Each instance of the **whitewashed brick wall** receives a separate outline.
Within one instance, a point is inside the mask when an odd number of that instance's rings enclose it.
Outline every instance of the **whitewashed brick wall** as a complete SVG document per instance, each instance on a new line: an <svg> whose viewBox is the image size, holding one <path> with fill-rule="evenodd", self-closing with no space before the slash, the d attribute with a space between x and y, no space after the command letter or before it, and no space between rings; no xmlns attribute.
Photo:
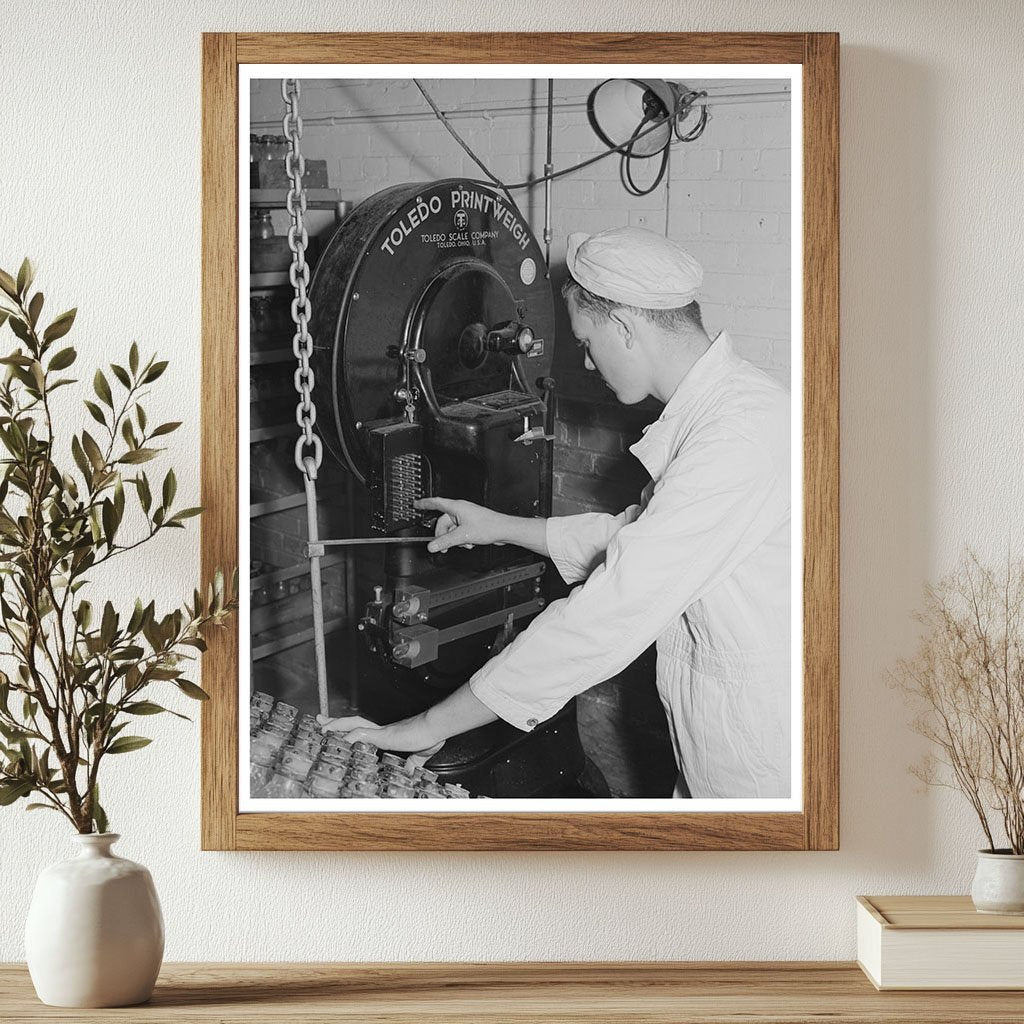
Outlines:
<svg viewBox="0 0 1024 1024"><path fill-rule="evenodd" d="M564 262L565 237L572 231L593 232L629 223L665 232L686 247L704 265L706 277L701 302L709 332L728 329L742 355L788 384L791 361L790 284L790 105L785 101L712 106L710 122L699 141L673 146L667 191L664 182L648 197L631 197L619 181L619 158L610 157L554 183L552 264ZM307 157L327 160L331 185L357 202L394 183L454 176L483 177L437 120L413 118L430 110L410 79L303 83L302 109L307 121L303 144ZM542 174L546 135L543 111L533 113L453 119L452 124L495 175L510 183ZM423 83L443 110L488 104L541 103L547 98L544 82L527 80L427 80ZM582 112L557 110L559 102L584 101L596 81L564 79L555 82L554 159L556 170L595 155L601 145ZM257 133L276 133L282 110L278 80L253 83L251 114ZM543 230L543 188L538 187L515 194L538 239ZM323 124L315 120L357 114L406 115L406 119ZM773 82L686 82L692 88L729 86L730 91L769 88ZM637 182L648 181L656 160L636 165Z"/></svg>

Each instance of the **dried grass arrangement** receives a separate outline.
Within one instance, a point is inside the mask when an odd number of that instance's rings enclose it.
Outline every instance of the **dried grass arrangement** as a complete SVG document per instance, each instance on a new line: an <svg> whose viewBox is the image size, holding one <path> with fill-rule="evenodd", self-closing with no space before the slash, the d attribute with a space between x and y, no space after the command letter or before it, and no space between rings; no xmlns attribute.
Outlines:
<svg viewBox="0 0 1024 1024"><path fill-rule="evenodd" d="M926 784L958 789L967 798L978 817L990 851L1024 855L1024 561L1009 558L1003 571L985 566L970 552L959 567L935 585L926 587L924 609L915 616L924 628L915 657L898 662L894 681L918 710L912 728L938 746L938 755L930 754L910 771Z"/></svg>

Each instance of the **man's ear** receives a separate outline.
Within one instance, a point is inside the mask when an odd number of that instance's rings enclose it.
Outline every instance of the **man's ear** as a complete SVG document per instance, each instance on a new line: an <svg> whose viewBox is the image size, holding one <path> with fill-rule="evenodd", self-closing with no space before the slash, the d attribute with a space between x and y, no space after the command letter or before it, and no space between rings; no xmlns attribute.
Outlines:
<svg viewBox="0 0 1024 1024"><path fill-rule="evenodd" d="M624 343L626 348L632 348L635 341L634 321L629 311L622 308L614 308L608 315L610 321L619 333Z"/></svg>

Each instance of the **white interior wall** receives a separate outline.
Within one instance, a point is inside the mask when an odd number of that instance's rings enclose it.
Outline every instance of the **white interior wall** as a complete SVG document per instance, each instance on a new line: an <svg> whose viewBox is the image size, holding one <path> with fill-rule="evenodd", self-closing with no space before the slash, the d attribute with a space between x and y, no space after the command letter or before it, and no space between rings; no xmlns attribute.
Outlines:
<svg viewBox="0 0 1024 1024"><path fill-rule="evenodd" d="M54 307L82 307L73 337L85 366L123 351L133 337L174 359L148 411L188 422L171 444L183 497L198 492L199 324L199 33L203 30L839 30L842 34L842 850L809 854L213 854L198 850L198 734L184 723L157 721L154 746L112 765L106 796L124 853L151 866L164 903L170 959L667 959L850 958L854 950L854 895L863 892L966 892L979 837L964 806L943 791L921 794L904 768L918 748L885 672L913 641L910 614L923 582L951 565L968 542L989 558L1020 547L1023 364L1017 335L1024 310L1017 263L1024 220L1020 199L1024 127L1018 109L1021 24L1017 2L803 0L767 5L748 0L651 1L634 9L599 0L580 11L527 0L472 7L447 1L428 17L421 3L386 0L363 10L312 0L287 5L223 0L174 4L8 0L0 46L5 151L0 209L0 264L8 268L30 252ZM57 818L0 808L0 960L23 956L20 932L36 871L72 847ZM111 596L128 599L135 580L170 603L190 592L197 569L196 529L147 550L132 577L109 581Z"/></svg>
<svg viewBox="0 0 1024 1024"><path fill-rule="evenodd" d="M552 183L552 265L559 281L569 232L591 233L628 224L666 233L692 253L706 271L700 297L705 324L712 336L726 328L741 355L790 385L790 222L791 196L790 103L757 101L712 103L708 125L698 140L673 146L665 181L648 196L631 196L621 183L619 157L606 158ZM307 158L326 160L330 184L357 202L392 184L457 176L481 178L483 173L440 124L411 80L354 79L341 81L306 80L300 100L304 118L303 151ZM530 113L503 114L502 106L545 106L545 80L423 79L423 85L444 112L480 108L478 117L455 116L451 125L497 177L511 185L543 174L547 120L542 108ZM600 80L568 78L553 83L552 160L556 171L590 159L604 147L579 108ZM280 132L282 104L279 79L262 79L252 84L250 121L260 135ZM686 80L688 89L707 89L712 97L726 94L779 92L789 88L788 80ZM543 187L515 191L514 197L539 241L545 221ZM634 180L642 186L653 180L659 159L633 161ZM287 213L279 213L278 233L287 229Z"/></svg>

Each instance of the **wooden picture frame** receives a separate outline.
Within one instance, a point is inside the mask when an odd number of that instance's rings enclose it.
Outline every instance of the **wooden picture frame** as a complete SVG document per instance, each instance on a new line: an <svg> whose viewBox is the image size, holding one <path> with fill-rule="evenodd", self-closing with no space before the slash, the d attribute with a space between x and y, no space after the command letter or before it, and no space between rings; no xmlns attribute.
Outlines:
<svg viewBox="0 0 1024 1024"><path fill-rule="evenodd" d="M202 848L219 850L835 850L839 841L839 708L838 173L838 35L829 33L594 34L281 34L205 33L202 44L202 172L203 176L202 387L202 572L208 579L216 566L238 564L237 384L239 324L238 67L244 64L321 63L681 63L802 64L803 111L804 563L803 805L800 812L672 813L240 813L238 793L238 630L214 637L203 660L203 685L212 695L202 714Z"/></svg>

